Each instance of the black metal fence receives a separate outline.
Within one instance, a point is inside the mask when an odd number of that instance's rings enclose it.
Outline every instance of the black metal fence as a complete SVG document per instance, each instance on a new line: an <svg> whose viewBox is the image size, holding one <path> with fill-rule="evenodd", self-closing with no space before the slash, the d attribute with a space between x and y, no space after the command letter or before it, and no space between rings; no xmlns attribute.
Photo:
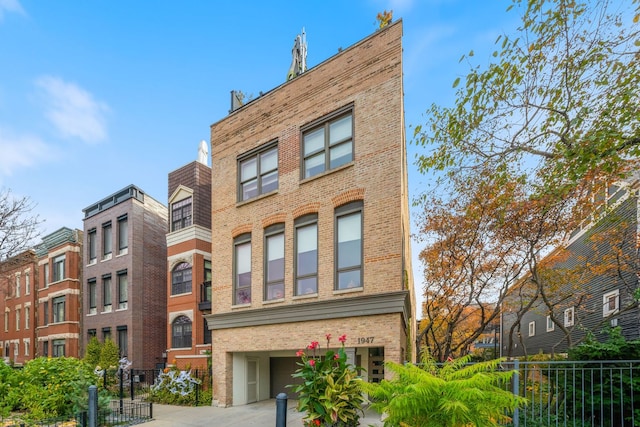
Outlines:
<svg viewBox="0 0 640 427"><path fill-rule="evenodd" d="M112 400L109 405L109 408L100 409L97 413L97 427L116 426L124 427L139 424L153 419L153 405L149 402ZM1 427L90 427L89 412L83 411L72 417L58 417L35 421L11 420L0 420Z"/></svg>
<svg viewBox="0 0 640 427"><path fill-rule="evenodd" d="M515 427L569 426L582 427L640 427L640 361L568 361L524 362L516 360L502 364L505 369L512 369L516 371L511 384L513 393L525 397L528 401L527 406L516 411L511 425Z"/></svg>

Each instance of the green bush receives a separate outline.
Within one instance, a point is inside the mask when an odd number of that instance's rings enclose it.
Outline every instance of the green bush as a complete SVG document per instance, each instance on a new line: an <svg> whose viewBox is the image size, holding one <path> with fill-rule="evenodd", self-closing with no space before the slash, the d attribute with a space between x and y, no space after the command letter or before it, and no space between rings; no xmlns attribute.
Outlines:
<svg viewBox="0 0 640 427"><path fill-rule="evenodd" d="M119 350L116 344L112 340L108 339L102 344L100 355L99 365L104 369L115 368L119 367L119 361L120 359Z"/></svg>
<svg viewBox="0 0 640 427"><path fill-rule="evenodd" d="M207 386L209 377L205 376L204 380L193 377L191 371L181 371L176 368L167 368L160 373L154 384L148 397L149 401L157 403L189 406L210 405L212 400L212 391Z"/></svg>
<svg viewBox="0 0 640 427"><path fill-rule="evenodd" d="M16 394L10 394L11 390L16 389L17 384L16 382L17 378L14 369L5 363L4 360L0 359L0 417L4 417L8 416L11 410L15 407L17 403L15 400Z"/></svg>
<svg viewBox="0 0 640 427"><path fill-rule="evenodd" d="M100 364L100 359L102 350L102 346L98 339L94 335L87 345L85 355L83 360L89 365L95 368L97 366Z"/></svg>
<svg viewBox="0 0 640 427"><path fill-rule="evenodd" d="M373 408L386 417L384 421L385 427L416 427L420 426L439 427L464 427L472 425L478 427L492 427L501 425L512 420L507 414L512 414L516 408L525 404L527 400L513 394L504 388L516 371L499 371L500 359L473 364L468 364L470 355L439 366L430 356L428 352L424 352L421 366L410 364L402 365L387 361L384 366L395 374L391 380L384 380L379 383L363 383L364 389L368 392Z"/></svg>
<svg viewBox="0 0 640 427"><path fill-rule="evenodd" d="M15 403L13 409L25 412L25 418L38 420L45 418L71 416L87 407L89 385L97 384L97 377L90 366L78 359L65 357L51 358L40 357L27 362L22 370L16 371L15 386L9 391L9 400Z"/></svg>

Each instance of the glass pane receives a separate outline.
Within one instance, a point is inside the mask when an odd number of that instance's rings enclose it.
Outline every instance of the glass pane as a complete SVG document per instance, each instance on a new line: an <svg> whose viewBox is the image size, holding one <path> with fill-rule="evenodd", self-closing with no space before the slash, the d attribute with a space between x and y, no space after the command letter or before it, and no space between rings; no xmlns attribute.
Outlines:
<svg viewBox="0 0 640 427"><path fill-rule="evenodd" d="M257 160L255 157L241 162L241 181L243 182L247 180L257 176Z"/></svg>
<svg viewBox="0 0 640 427"><path fill-rule="evenodd" d="M340 272L338 275L338 289L345 289L356 288L361 287L360 278L360 269L352 270L344 272Z"/></svg>
<svg viewBox="0 0 640 427"><path fill-rule="evenodd" d="M278 163L277 148L274 148L260 155L260 172L263 173L268 171L277 169Z"/></svg>
<svg viewBox="0 0 640 427"><path fill-rule="evenodd" d="M263 176L261 182L262 187L260 194L264 194L277 189L278 187L278 171L276 170Z"/></svg>
<svg viewBox="0 0 640 427"><path fill-rule="evenodd" d="M325 170L324 164L325 158L324 152L323 152L308 158L305 161L305 178L313 176L319 174Z"/></svg>
<svg viewBox="0 0 640 427"><path fill-rule="evenodd" d="M330 146L337 142L351 137L352 133L352 117L353 116L349 115L330 124L329 126Z"/></svg>
<svg viewBox="0 0 640 427"><path fill-rule="evenodd" d="M335 146L330 149L330 167L331 169L335 168L352 161L352 143L353 142L349 141Z"/></svg>
<svg viewBox="0 0 640 427"><path fill-rule="evenodd" d="M284 280L284 234L267 237L267 282L281 281Z"/></svg>
<svg viewBox="0 0 640 427"><path fill-rule="evenodd" d="M279 299L284 298L284 284L282 283L278 283L276 284L272 284L268 286L267 293L267 300Z"/></svg>
<svg viewBox="0 0 640 427"><path fill-rule="evenodd" d="M342 269L346 267L361 266L361 213L338 217L338 268Z"/></svg>
<svg viewBox="0 0 640 427"><path fill-rule="evenodd" d="M238 304L247 304L251 302L251 289L249 288L242 288L244 289L240 289L236 290L236 299L235 303Z"/></svg>
<svg viewBox="0 0 640 427"><path fill-rule="evenodd" d="M309 278L299 279L297 282L297 295L313 294L317 293L317 277L311 277Z"/></svg>
<svg viewBox="0 0 640 427"><path fill-rule="evenodd" d="M242 200L245 200L258 196L257 179L254 179L248 182L247 182L242 185L242 196L243 194Z"/></svg>
<svg viewBox="0 0 640 427"><path fill-rule="evenodd" d="M242 273L251 272L251 248L250 243L245 243L236 246L236 266L238 274Z"/></svg>
<svg viewBox="0 0 640 427"><path fill-rule="evenodd" d="M297 275L298 277L311 274L317 274L317 224L313 224L308 226L297 228Z"/></svg>
<svg viewBox="0 0 640 427"><path fill-rule="evenodd" d="M313 153L324 149L324 128L319 128L319 129L309 132L304 135L304 157L308 156Z"/></svg>

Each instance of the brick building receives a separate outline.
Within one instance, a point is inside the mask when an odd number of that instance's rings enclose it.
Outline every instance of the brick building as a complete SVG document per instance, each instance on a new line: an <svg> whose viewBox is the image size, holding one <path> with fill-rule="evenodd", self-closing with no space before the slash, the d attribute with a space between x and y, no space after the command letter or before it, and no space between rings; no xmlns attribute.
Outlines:
<svg viewBox="0 0 640 427"><path fill-rule="evenodd" d="M37 356L45 356L59 357L63 356L80 357L82 261L83 232L79 230L72 230L68 228L61 228L55 232L45 236L35 250L38 258L37 303Z"/></svg>
<svg viewBox="0 0 640 427"><path fill-rule="evenodd" d="M166 272L167 254L166 250L167 208L146 194L138 187L131 185L84 209L84 224L85 246L83 277L83 350L91 336L95 336L101 341L112 339L118 347L122 356L127 356L134 368L153 369L163 362L162 355L166 348Z"/></svg>
<svg viewBox="0 0 640 427"><path fill-rule="evenodd" d="M0 308L2 325L0 329L0 346L5 362L21 365L32 358L35 351L34 347L36 340L34 319L37 302L37 295L35 287L35 279L37 275L37 258L34 250L27 250L0 263Z"/></svg>
<svg viewBox="0 0 640 427"><path fill-rule="evenodd" d="M0 345L5 360L20 365L38 356L64 356L79 357L80 321L81 316L80 293L82 270L82 231L64 227L42 238L42 242L35 247L9 259L0 264L0 286L2 297L0 301L0 309L3 313L0 335Z"/></svg>
<svg viewBox="0 0 640 427"><path fill-rule="evenodd" d="M169 230L166 236L167 248L167 361L171 364L175 363L179 368L191 367L203 369L207 367L207 362L211 348L211 334L203 316L211 311L211 169L206 163L206 157L200 161L194 161L170 173L168 178Z"/></svg>
<svg viewBox="0 0 640 427"><path fill-rule="evenodd" d="M206 316L212 333L212 353L214 404L222 406L244 404L276 396L292 383L291 373L297 368L295 352L313 341L323 342L326 334L332 334L336 348L338 335L346 334L348 357L368 371L364 374L369 381L379 381L384 375L383 360L401 362L414 359L415 309L410 250L406 152L404 128L402 66L402 20L366 38L298 76L231 112L227 117L211 125L212 195L212 313Z"/></svg>

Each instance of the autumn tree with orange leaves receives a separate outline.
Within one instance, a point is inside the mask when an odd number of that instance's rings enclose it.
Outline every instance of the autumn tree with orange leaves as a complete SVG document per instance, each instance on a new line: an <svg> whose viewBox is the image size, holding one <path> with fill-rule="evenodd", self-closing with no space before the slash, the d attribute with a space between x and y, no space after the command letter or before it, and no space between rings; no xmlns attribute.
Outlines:
<svg viewBox="0 0 640 427"><path fill-rule="evenodd" d="M581 299L581 291L564 286L568 283L588 283L593 275L620 268L621 260L609 258L604 248L621 246L610 233L606 245L596 243L598 263L582 262L564 266L565 252L556 251L599 205L597 195L611 183L627 179L637 168L637 157L640 153L640 8L638 0L577 2L573 0L514 0L507 13L518 13L522 22L516 34L498 36L492 62L486 67L475 65L473 51L460 58L471 66L468 76L453 80L456 97L453 107L434 105L427 110L427 124L415 127L413 143L425 150L416 160L421 173L436 173L438 178L430 190L415 200L425 209L418 222L424 248L420 254L424 267L424 304L418 345L427 345L436 359L462 354L495 318L508 293L521 295L510 311L520 318L530 310L556 311L569 296Z"/></svg>

